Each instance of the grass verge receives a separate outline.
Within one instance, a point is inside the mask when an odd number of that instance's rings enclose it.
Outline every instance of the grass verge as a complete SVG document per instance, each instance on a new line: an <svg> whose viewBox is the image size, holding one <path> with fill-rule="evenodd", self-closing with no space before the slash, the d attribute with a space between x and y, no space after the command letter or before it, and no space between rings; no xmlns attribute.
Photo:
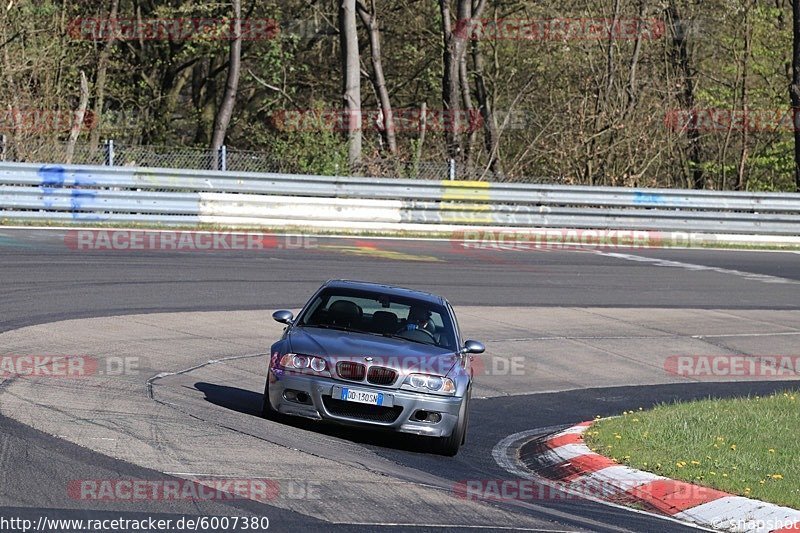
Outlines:
<svg viewBox="0 0 800 533"><path fill-rule="evenodd" d="M748 497L800 509L800 441L800 391L786 391L770 396L720 400L708 400L662 405L650 410L625 412L623 416L599 421L586 432L586 442L591 449L630 467Z"/></svg>

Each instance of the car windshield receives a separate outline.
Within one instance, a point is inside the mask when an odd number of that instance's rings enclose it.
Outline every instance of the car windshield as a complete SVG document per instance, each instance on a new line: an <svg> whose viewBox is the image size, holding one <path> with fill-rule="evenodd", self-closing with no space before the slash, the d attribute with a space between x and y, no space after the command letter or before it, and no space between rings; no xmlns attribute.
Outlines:
<svg viewBox="0 0 800 533"><path fill-rule="evenodd" d="M299 326L339 329L403 339L410 342L433 345L452 350L456 350L456 340L453 325L444 306L426 301L383 293L343 289L326 289L316 296L302 313L297 322Z"/></svg>

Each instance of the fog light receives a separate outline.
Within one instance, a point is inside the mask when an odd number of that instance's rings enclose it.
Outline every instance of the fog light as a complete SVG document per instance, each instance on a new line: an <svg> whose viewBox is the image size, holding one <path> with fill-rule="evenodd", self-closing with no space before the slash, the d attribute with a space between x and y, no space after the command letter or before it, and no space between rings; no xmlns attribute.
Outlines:
<svg viewBox="0 0 800 533"><path fill-rule="evenodd" d="M434 424L440 422L442 418L440 413L434 412L430 412L423 410L419 410L415 412L413 417L416 421L430 423Z"/></svg>

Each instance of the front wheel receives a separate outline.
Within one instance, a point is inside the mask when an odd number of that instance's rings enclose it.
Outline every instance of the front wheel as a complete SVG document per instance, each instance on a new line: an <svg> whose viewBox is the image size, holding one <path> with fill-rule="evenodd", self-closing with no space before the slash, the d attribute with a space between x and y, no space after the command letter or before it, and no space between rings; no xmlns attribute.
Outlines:
<svg viewBox="0 0 800 533"><path fill-rule="evenodd" d="M269 374L266 380L262 406L261 413L261 417L268 420L273 420L276 418L277 412L272 406L269 399Z"/></svg>
<svg viewBox="0 0 800 533"><path fill-rule="evenodd" d="M469 407L470 399L471 395L469 389L463 399L459 410L458 421L453 431L450 436L437 438L435 442L435 449L436 453L446 456L456 456L461 446L466 440L466 435L468 423Z"/></svg>

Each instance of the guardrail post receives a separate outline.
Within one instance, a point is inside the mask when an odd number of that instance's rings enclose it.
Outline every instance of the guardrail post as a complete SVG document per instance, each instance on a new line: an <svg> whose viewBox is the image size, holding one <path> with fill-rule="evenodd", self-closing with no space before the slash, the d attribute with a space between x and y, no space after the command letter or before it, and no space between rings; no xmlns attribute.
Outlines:
<svg viewBox="0 0 800 533"><path fill-rule="evenodd" d="M219 148L218 157L218 166L217 166L220 171L227 171L227 146L223 145Z"/></svg>
<svg viewBox="0 0 800 533"><path fill-rule="evenodd" d="M448 162L449 175L449 179L454 182L456 175L456 164L455 159L451 158Z"/></svg>
<svg viewBox="0 0 800 533"><path fill-rule="evenodd" d="M6 135L0 135L0 161L6 161L6 149L7 139Z"/></svg>
<svg viewBox="0 0 800 533"><path fill-rule="evenodd" d="M114 141L110 139L105 142L105 165L112 167L114 166L115 153L114 148Z"/></svg>

